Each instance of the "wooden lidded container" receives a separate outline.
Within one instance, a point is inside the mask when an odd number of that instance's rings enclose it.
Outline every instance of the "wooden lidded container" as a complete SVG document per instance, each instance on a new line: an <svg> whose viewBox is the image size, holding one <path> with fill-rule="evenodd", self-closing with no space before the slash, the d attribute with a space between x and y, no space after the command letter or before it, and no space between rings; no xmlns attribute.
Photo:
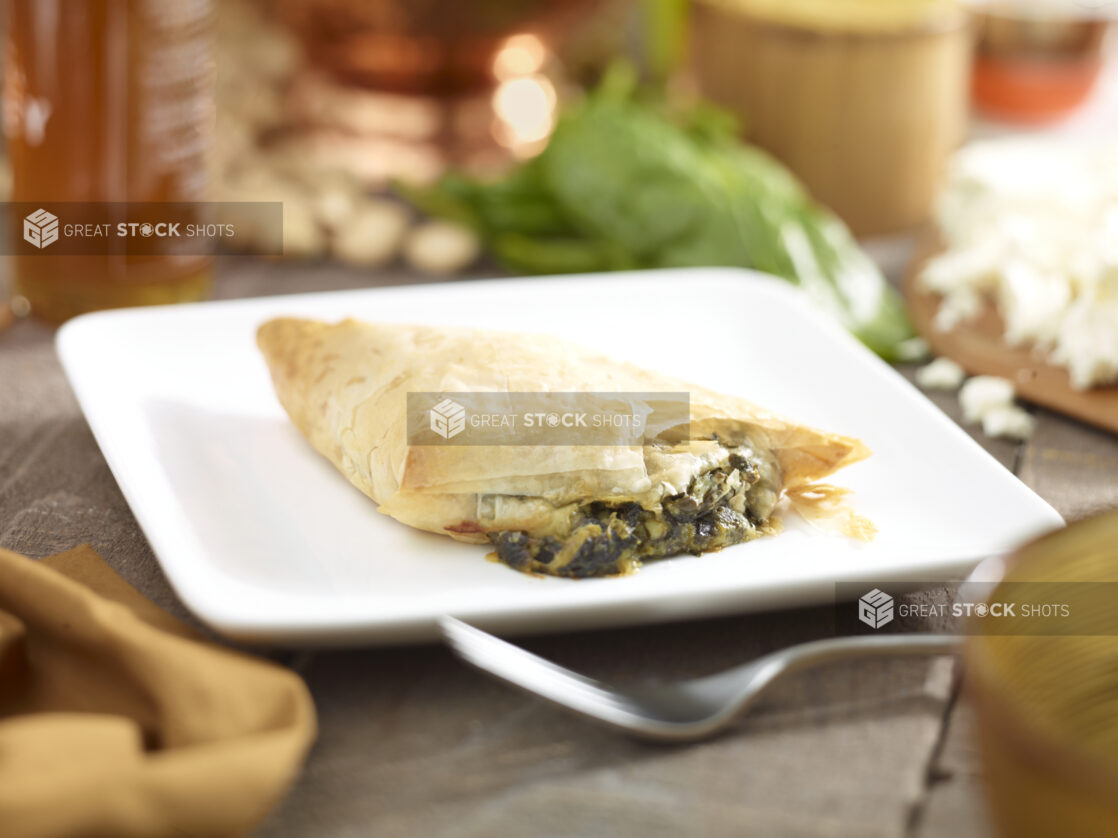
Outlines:
<svg viewBox="0 0 1118 838"><path fill-rule="evenodd" d="M971 45L969 15L951 0L695 0L692 24L692 63L702 94L739 114L748 139L775 154L802 179L815 197L838 213L859 236L909 229L927 219L947 156L962 142L966 126Z"/></svg>

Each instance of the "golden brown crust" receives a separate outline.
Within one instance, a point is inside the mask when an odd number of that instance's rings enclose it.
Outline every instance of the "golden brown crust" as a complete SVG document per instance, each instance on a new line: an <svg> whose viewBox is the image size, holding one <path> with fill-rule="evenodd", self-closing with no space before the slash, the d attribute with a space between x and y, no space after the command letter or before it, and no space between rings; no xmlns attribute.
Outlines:
<svg viewBox="0 0 1118 838"><path fill-rule="evenodd" d="M470 542L484 542L486 530L515 529L544 532L563 528L571 504L593 499L635 499L646 505L657 504L665 489L649 471L640 446L408 446L406 435L407 392L534 391L690 392L692 438L717 438L727 446L750 445L771 451L780 465L785 489L800 487L868 456L870 450L859 440L809 428L768 412L745 400L724 395L620 361L554 337L485 330L365 323L349 319L335 324L281 317L261 325L256 338L271 372L279 400L300 432L357 487L378 503L381 511L407 524ZM503 502L481 509L481 499L497 495Z"/></svg>

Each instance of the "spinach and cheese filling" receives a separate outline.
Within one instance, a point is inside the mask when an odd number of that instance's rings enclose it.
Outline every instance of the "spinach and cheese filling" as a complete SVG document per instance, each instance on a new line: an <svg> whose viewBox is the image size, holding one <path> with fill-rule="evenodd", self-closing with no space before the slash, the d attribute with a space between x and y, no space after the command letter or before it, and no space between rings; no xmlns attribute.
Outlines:
<svg viewBox="0 0 1118 838"><path fill-rule="evenodd" d="M771 456L761 454L746 446L732 448L714 447L715 455L708 457L683 490L667 493L658 503L645 505L631 499L620 501L599 500L577 505L570 514L567 532L539 536L522 531L498 531L487 534L500 561L519 571L574 578L622 575L635 571L645 561L685 553L696 555L751 540L761 535L779 498L781 481L778 467Z"/></svg>

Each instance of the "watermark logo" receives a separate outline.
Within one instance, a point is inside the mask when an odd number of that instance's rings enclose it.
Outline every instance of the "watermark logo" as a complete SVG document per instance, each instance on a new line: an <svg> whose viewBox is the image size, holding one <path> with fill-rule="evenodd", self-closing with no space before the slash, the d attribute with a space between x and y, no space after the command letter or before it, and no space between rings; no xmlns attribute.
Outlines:
<svg viewBox="0 0 1118 838"><path fill-rule="evenodd" d="M448 398L441 401L430 410L430 429L443 439L452 439L464 430L466 423L466 412L465 407Z"/></svg>
<svg viewBox="0 0 1118 838"><path fill-rule="evenodd" d="M57 216L41 208L26 216L23 222L23 239L35 247L42 249L57 241L59 237L59 221Z"/></svg>
<svg viewBox="0 0 1118 838"><path fill-rule="evenodd" d="M408 392L407 397L407 436L409 445L466 445L571 446L592 445L634 447L658 440L673 444L689 438L689 393L619 392L573 392Z"/></svg>
<svg viewBox="0 0 1118 838"><path fill-rule="evenodd" d="M875 629L882 627L892 621L894 617L894 602L893 597L879 589L875 588L858 599L858 617L861 622Z"/></svg>
<svg viewBox="0 0 1118 838"><path fill-rule="evenodd" d="M876 630L893 622L902 624L905 631L917 631L921 626L936 631L953 631L964 634L1080 636L1118 636L1118 582L1039 582L914 580L906 579L877 579L878 586L866 592L866 582L839 582L835 584L834 624L837 634L853 634L865 630L864 625ZM892 596L884 592L883 588L900 592Z"/></svg>
<svg viewBox="0 0 1118 838"><path fill-rule="evenodd" d="M262 255L283 255L283 211L281 202L51 202L48 209L37 202L0 202L0 225L8 234L0 238L0 255L89 255L161 256L214 255L228 248L239 251L246 236ZM40 253L49 246L49 254Z"/></svg>

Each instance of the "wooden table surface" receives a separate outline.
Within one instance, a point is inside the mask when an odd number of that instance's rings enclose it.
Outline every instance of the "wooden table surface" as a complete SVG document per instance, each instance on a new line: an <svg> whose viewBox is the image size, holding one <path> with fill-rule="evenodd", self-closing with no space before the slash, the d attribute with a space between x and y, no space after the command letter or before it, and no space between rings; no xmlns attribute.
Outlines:
<svg viewBox="0 0 1118 838"><path fill-rule="evenodd" d="M271 654L301 672L315 695L321 733L296 787L257 833L260 838L341 838L351 836L629 836L730 835L955 838L988 835L967 705L959 699L951 659L880 660L838 665L792 677L728 734L703 744L675 748L640 744L600 730L469 670L441 647ZM88 541L136 588L175 614L188 616L172 593L100 454L55 357L52 330L27 320L0 334L0 546L38 557ZM829 607L533 639L526 647L611 682L707 673L782 646L831 634ZM1070 520L1118 505L1118 438L1040 410L1035 436L1023 446L975 436L996 457ZM228 259L222 266L217 296L230 297L417 281L398 272L371 276L342 269ZM932 394L937 406L957 417L955 394Z"/></svg>

